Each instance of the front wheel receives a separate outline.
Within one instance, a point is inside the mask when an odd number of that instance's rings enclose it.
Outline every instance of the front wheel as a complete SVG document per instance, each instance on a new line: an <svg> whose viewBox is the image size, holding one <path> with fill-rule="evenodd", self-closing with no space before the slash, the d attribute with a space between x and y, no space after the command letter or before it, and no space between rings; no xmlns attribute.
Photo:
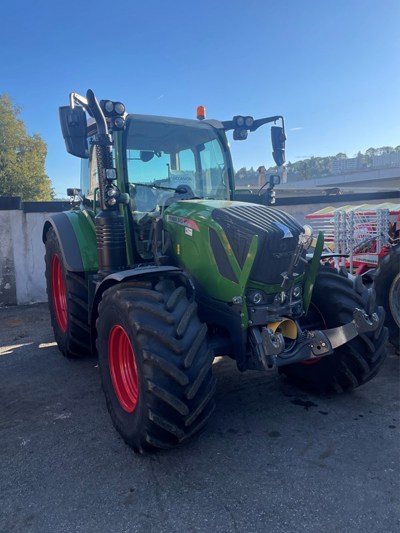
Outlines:
<svg viewBox="0 0 400 533"><path fill-rule="evenodd" d="M375 274L374 281L374 285L377 297L377 302L386 310L386 325L389 331L389 340L398 350L400 346L400 255L400 245L396 245L390 249L389 253L383 258Z"/></svg>
<svg viewBox="0 0 400 533"><path fill-rule="evenodd" d="M380 324L374 332L359 335L347 343L335 349L334 353L316 360L312 360L281 367L280 372L285 374L297 384L307 389L312 389L322 392L339 392L353 389L367 382L375 376L386 357L387 329L383 327L384 315L382 308L376 308L373 290L364 287L359 277L352 281L343 272L339 273L331 267L321 267L315 282L310 308L308 314L300 323L302 329L328 329L343 325L353 320L353 312L355 308L365 309L368 313L377 312L380 319Z"/></svg>
<svg viewBox="0 0 400 533"><path fill-rule="evenodd" d="M196 304L188 299L184 286L176 286L171 280L162 280L154 286L150 284L142 287L126 282L112 287L105 292L100 304L97 324L97 344L102 384L108 408L114 425L127 444L139 452L172 447L186 440L204 427L214 408L215 379L212 375L212 365L213 357L207 342L207 327L198 320Z"/></svg>

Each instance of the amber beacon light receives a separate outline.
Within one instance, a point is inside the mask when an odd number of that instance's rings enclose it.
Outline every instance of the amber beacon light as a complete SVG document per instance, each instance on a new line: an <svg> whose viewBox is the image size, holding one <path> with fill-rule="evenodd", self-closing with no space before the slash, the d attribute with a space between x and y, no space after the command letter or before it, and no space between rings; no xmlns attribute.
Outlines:
<svg viewBox="0 0 400 533"><path fill-rule="evenodd" d="M201 105L197 107L197 111L196 115L198 120L204 120L206 116L206 111L204 106Z"/></svg>

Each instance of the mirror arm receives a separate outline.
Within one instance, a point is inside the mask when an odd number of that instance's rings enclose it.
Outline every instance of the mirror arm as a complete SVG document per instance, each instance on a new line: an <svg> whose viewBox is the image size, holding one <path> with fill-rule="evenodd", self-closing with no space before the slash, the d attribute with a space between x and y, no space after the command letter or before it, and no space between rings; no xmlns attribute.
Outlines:
<svg viewBox="0 0 400 533"><path fill-rule="evenodd" d="M281 119L283 129L285 132L284 117L280 115L269 117L255 120L252 126L246 129L252 132L257 130L261 126L268 123L275 122ZM238 128L234 121L230 120L231 121L223 121L222 124L225 131L234 130L232 129Z"/></svg>
<svg viewBox="0 0 400 533"><path fill-rule="evenodd" d="M264 118L255 120L253 124L249 129L251 131L255 131L261 126L268 123L275 122L279 120L281 120L283 129L284 131L284 117L279 115L277 116L268 117Z"/></svg>
<svg viewBox="0 0 400 533"><path fill-rule="evenodd" d="M89 115L94 119L93 114L88 104L88 100L82 96L77 93L76 93L71 92L69 96L70 102L70 108L73 110L75 108L75 104L78 103L82 106Z"/></svg>
<svg viewBox="0 0 400 533"><path fill-rule="evenodd" d="M232 130L236 128L234 121L230 120L228 121L222 121L222 124L225 131L227 131Z"/></svg>
<svg viewBox="0 0 400 533"><path fill-rule="evenodd" d="M99 103L96 98L92 90L89 89L86 94L87 104L87 108L88 112L95 120L98 130L98 134L101 135L103 134L108 135L108 128L106 120Z"/></svg>
<svg viewBox="0 0 400 533"><path fill-rule="evenodd" d="M69 96L70 104L71 109L74 109L75 105L75 103L78 103L87 110L88 103L86 99L77 93L71 92Z"/></svg>
<svg viewBox="0 0 400 533"><path fill-rule="evenodd" d="M77 93L71 92L69 96L70 103L70 107L73 111L76 103L80 104L91 117L95 119L98 129L98 134L108 134L108 128L106 120L99 103L96 98L92 90L88 89L87 93L85 98Z"/></svg>

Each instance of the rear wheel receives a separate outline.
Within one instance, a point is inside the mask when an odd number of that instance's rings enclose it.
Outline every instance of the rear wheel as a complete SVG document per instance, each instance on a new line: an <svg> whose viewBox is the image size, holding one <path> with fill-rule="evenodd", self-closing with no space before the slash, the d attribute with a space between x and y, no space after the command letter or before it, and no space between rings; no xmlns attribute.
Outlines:
<svg viewBox="0 0 400 533"><path fill-rule="evenodd" d="M55 339L62 353L67 357L76 358L91 354L90 331L88 320L88 291L86 282L83 274L68 271L65 267L61 248L54 230L50 228L46 235L45 250L46 277L49 308Z"/></svg>
<svg viewBox="0 0 400 533"><path fill-rule="evenodd" d="M105 291L99 309L97 324L97 345L102 384L111 418L116 428L128 445L138 452L172 447L186 440L204 427L214 408L215 379L212 375L213 356L207 344L207 327L198 320L196 303L188 300L185 287L177 286L170 280L163 280L152 286L139 287L130 283L122 283Z"/></svg>
<svg viewBox="0 0 400 533"><path fill-rule="evenodd" d="M374 283L378 304L382 306L386 312L386 318L385 323L389 330L389 340L398 350L400 346L400 255L400 245L395 245L390 251L382 260L375 274Z"/></svg>
<svg viewBox="0 0 400 533"><path fill-rule="evenodd" d="M306 318L300 322L303 329L328 329L343 325L351 321L353 317L353 312L356 307L364 309L369 313L376 311L380 319L380 325L374 332L360 335L335 350L333 354L309 362L313 364L297 363L281 367L280 372L285 374L299 385L307 389L312 389L324 392L351 390L365 383L375 376L386 357L387 330L383 327L384 315L382 308L376 308L373 290L364 287L359 277L352 281L343 273L338 273L335 269L323 266L318 274L314 288L309 312Z"/></svg>

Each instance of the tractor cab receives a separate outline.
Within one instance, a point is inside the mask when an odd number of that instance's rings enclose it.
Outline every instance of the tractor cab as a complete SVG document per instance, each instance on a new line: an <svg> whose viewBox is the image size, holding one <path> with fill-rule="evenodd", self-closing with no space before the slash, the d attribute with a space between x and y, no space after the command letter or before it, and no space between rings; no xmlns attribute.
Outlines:
<svg viewBox="0 0 400 533"><path fill-rule="evenodd" d="M81 169L81 193L94 204L93 214L98 215L98 207L103 213L119 212L125 219L125 231L128 235L127 243L128 265L154 260L154 248L152 240L156 221L165 214L166 209L177 201L188 200L225 202L234 200L234 172L226 132L233 129L233 140L245 140L249 133L268 123L281 121L282 125L271 127L273 156L278 166L284 163L285 135L283 117L276 116L255 120L251 117L239 115L228 121L204 120L204 113L201 120L134 114L127 114L123 103L107 100L97 101L90 90L86 99L74 93L70 94L70 106L60 107L60 118L67 151L82 158ZM86 122L86 112L90 116ZM99 179L99 173L104 176Z"/></svg>
<svg viewBox="0 0 400 533"><path fill-rule="evenodd" d="M233 169L223 124L214 120L212 125L208 122L177 118L131 114L124 118L125 125L123 131L110 127L112 138L112 166L117 170L117 178L107 192L104 206L111 208L118 203L125 203L127 207L126 213L134 243L133 247L128 243L131 257L137 262L152 260L153 256L151 242L152 228L156 219L160 217L171 204L178 200L198 199L227 201L232 199L234 187ZM89 121L87 143L88 158L81 158L81 182L80 186L83 196L93 202L94 214L100 203L100 194L96 146L97 127L94 121Z"/></svg>
<svg viewBox="0 0 400 533"><path fill-rule="evenodd" d="M120 155L124 177L124 182L128 187L134 209L138 214L153 211L156 205L163 206L167 198L178 189L178 194L199 198L228 200L232 198L233 182L232 164L224 130L222 124L215 121L213 125L193 120L145 115L126 115L126 129L122 132L113 132L113 159ZM89 158L82 160L81 177L81 188L86 197L92 197L98 186L97 164L94 148L96 144L94 138L95 129L90 129L88 134Z"/></svg>

